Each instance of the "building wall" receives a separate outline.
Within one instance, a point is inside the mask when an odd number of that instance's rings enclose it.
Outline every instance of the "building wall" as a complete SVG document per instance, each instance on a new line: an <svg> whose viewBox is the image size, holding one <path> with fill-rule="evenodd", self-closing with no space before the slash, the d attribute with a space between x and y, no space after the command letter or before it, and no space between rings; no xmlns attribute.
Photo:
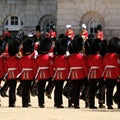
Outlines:
<svg viewBox="0 0 120 120"><path fill-rule="evenodd" d="M4 25L4 21L7 17L11 15L15 15L19 17L20 17L20 18L23 22L23 27L24 31L29 31L27 30L32 29L34 30L36 25L39 24L40 20L44 17L46 16L50 16L54 17L55 20L57 16L56 6L57 8L57 1L55 0L0 0L1 4L0 5L0 30L2 30ZM9 5L9 1L17 1L12 3L10 3Z"/></svg>
<svg viewBox="0 0 120 120"><path fill-rule="evenodd" d="M57 25L57 34L62 33L66 31L66 27L64 27L68 24L72 25L76 35L80 32L81 24L85 23L89 29L89 21L93 18L97 18L102 25L103 25L103 29L105 36L105 38L109 38L113 36L120 36L120 23L119 25L120 19L120 0L0 0L0 34L4 28L4 22L5 20L8 16L15 15L19 17L23 23L22 29L23 28L27 33L30 29L35 30L35 26L39 24L41 25L41 29L44 30L43 28L44 24L47 20L48 19L53 19L53 20Z"/></svg>
<svg viewBox="0 0 120 120"><path fill-rule="evenodd" d="M119 25L120 19L120 0L58 0L58 7L57 20L57 24L59 29L58 31L59 33L66 30L65 26L66 24L70 24L72 25L74 30L76 34L79 33L81 24L84 23L88 26L90 19L95 18L99 19L100 23L102 23L103 27L104 35L105 33L105 38L109 38L113 36L120 36L120 23Z"/></svg>

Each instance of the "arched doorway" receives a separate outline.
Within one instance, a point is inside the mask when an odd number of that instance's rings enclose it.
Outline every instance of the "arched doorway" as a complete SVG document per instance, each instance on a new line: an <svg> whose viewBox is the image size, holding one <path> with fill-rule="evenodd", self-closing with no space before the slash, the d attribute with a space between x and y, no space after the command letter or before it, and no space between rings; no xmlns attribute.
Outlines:
<svg viewBox="0 0 120 120"><path fill-rule="evenodd" d="M80 21L80 27L83 23L86 24L89 34L91 33L95 35L97 31L97 25L100 24L101 24L103 30L104 32L104 28L105 24L104 19L102 15L95 11L90 11L92 12L89 12L83 15L83 16Z"/></svg>
<svg viewBox="0 0 120 120"><path fill-rule="evenodd" d="M50 29L50 27L54 25L55 27L56 25L56 18L55 20L54 16L48 15L43 16L40 20L39 23L39 24L41 27L41 31L44 33L48 32Z"/></svg>

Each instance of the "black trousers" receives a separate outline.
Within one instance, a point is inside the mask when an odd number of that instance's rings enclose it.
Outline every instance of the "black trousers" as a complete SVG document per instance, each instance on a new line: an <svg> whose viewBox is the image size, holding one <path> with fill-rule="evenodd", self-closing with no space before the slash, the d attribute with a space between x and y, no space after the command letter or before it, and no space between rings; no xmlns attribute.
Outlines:
<svg viewBox="0 0 120 120"><path fill-rule="evenodd" d="M44 94L45 90L46 80L39 80L38 83L38 102L39 106L43 105L45 103Z"/></svg>
<svg viewBox="0 0 120 120"><path fill-rule="evenodd" d="M53 82L50 78L48 81L48 85L46 86L46 90L45 91L50 94L52 93L54 86L55 86L54 81Z"/></svg>
<svg viewBox="0 0 120 120"><path fill-rule="evenodd" d="M22 91L22 106L28 106L28 104L30 100L30 92L32 80L23 80L21 81Z"/></svg>
<svg viewBox="0 0 120 120"><path fill-rule="evenodd" d="M55 85L54 96L54 106L58 107L62 105L63 104L62 93L63 86L64 82L64 80L56 80L54 81Z"/></svg>
<svg viewBox="0 0 120 120"><path fill-rule="evenodd" d="M71 80L73 87L73 92L72 97L74 105L74 107L80 106L79 105L79 99L80 93L80 89L85 83L85 79L80 79L82 80Z"/></svg>
<svg viewBox="0 0 120 120"><path fill-rule="evenodd" d="M89 99L90 107L94 107L95 105L95 97L97 88L97 84L99 81L99 79L90 79L89 82L90 86L89 95Z"/></svg>
<svg viewBox="0 0 120 120"><path fill-rule="evenodd" d="M106 79L106 85L107 93L105 94L107 94L106 98L107 104L107 106L109 106L113 105L113 91L115 86L117 82L117 80L115 79Z"/></svg>
<svg viewBox="0 0 120 120"><path fill-rule="evenodd" d="M9 87L9 105L14 105L16 100L16 88L17 80L15 79L11 80L7 80L7 84Z"/></svg>

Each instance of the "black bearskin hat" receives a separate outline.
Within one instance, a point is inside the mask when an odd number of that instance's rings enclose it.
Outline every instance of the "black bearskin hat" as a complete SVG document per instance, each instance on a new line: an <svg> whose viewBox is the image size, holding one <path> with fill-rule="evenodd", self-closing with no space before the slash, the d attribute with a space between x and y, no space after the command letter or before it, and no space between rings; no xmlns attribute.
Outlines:
<svg viewBox="0 0 120 120"><path fill-rule="evenodd" d="M14 56L15 55L19 52L20 48L20 43L18 39L11 39L8 44L8 52L10 56Z"/></svg>
<svg viewBox="0 0 120 120"><path fill-rule="evenodd" d="M2 54L5 50L6 46L6 42L4 40L0 40L0 54Z"/></svg>
<svg viewBox="0 0 120 120"><path fill-rule="evenodd" d="M84 41L82 37L76 37L75 39L71 41L69 48L70 53L74 53L79 52L83 49Z"/></svg>
<svg viewBox="0 0 120 120"><path fill-rule="evenodd" d="M31 54L34 50L34 42L31 38L27 38L23 43L23 54L27 54L30 53Z"/></svg>
<svg viewBox="0 0 120 120"><path fill-rule="evenodd" d="M101 45L101 40L98 38L94 39L93 39L91 43L91 51L93 54L100 51Z"/></svg>
<svg viewBox="0 0 120 120"><path fill-rule="evenodd" d="M56 41L54 50L55 54L60 55L61 55L65 54L68 49L68 43L66 39L64 38L60 38L62 39L59 39Z"/></svg>
<svg viewBox="0 0 120 120"><path fill-rule="evenodd" d="M102 30L102 25L100 24L97 25L97 30L103 31Z"/></svg>
<svg viewBox="0 0 120 120"><path fill-rule="evenodd" d="M107 39L105 39L101 41L101 46L100 53L103 57L108 51L108 44L109 44Z"/></svg>
<svg viewBox="0 0 120 120"><path fill-rule="evenodd" d="M48 38L46 37L42 39L38 48L38 52L39 54L44 53L48 53L52 45L52 42L50 38Z"/></svg>
<svg viewBox="0 0 120 120"><path fill-rule="evenodd" d="M108 48L108 52L118 52L120 48L120 39L118 37L114 37L110 39L109 42Z"/></svg>
<svg viewBox="0 0 120 120"><path fill-rule="evenodd" d="M37 25L36 27L36 31L40 31L40 25Z"/></svg>
<svg viewBox="0 0 120 120"><path fill-rule="evenodd" d="M91 47L92 41L95 39L93 37L89 37L85 42L85 53L86 55L90 55L92 52Z"/></svg>

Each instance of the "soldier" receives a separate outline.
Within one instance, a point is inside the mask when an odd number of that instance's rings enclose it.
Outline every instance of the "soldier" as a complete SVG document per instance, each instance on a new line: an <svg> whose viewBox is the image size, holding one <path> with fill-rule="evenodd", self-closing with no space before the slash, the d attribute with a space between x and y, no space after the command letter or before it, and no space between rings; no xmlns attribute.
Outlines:
<svg viewBox="0 0 120 120"><path fill-rule="evenodd" d="M95 98L97 86L98 83L101 82L102 78L102 55L101 57L99 53L100 49L100 43L101 43L100 39L93 39L91 43L91 53L88 57L88 63L89 67L88 80L90 85L89 96L90 109L96 109L97 107L95 105Z"/></svg>
<svg viewBox="0 0 120 120"><path fill-rule="evenodd" d="M2 40L0 40L0 67L1 65L0 70L0 95L1 93L1 82L3 79L4 73L5 75L4 70L4 64L5 66L4 61L5 59L3 55L4 52L6 47L6 42ZM1 104L1 98L0 100L0 106Z"/></svg>
<svg viewBox="0 0 120 120"><path fill-rule="evenodd" d="M31 88L31 84L35 79L36 68L35 59L34 59L32 54L34 50L34 43L32 39L31 38L27 38L23 43L23 49L22 47L23 53L23 55L19 62L20 64L20 68L19 66L20 72L17 77L21 79L22 91L22 107L29 107L29 96Z"/></svg>
<svg viewBox="0 0 120 120"><path fill-rule="evenodd" d="M117 59L118 61L118 54L117 56L116 51L115 47L116 49L116 44L114 44L116 40L116 38L113 38L109 40L108 51L107 55L106 53L103 59L103 75L104 79L106 82L106 86L107 94L106 98L107 104L107 108L109 109L113 109L112 104L113 106L113 91L115 86L117 82L118 76L118 64Z"/></svg>
<svg viewBox="0 0 120 120"><path fill-rule="evenodd" d="M118 61L117 59L118 67L118 77L117 82L116 86L117 84L117 89L115 93L114 94L113 98L114 102L118 105L118 109L120 109L120 94L119 96L120 92L120 39L117 37L116 37L114 42L117 55L118 55Z"/></svg>
<svg viewBox="0 0 120 120"><path fill-rule="evenodd" d="M44 102L45 104L44 95L46 82L50 80L52 76L52 60L48 53L51 47L52 43L51 39L49 38L44 38L43 40L42 38L38 51L39 55L38 56L36 59L37 68L37 72L35 78L38 82L38 104L40 108L44 108L45 107Z"/></svg>
<svg viewBox="0 0 120 120"><path fill-rule="evenodd" d="M17 79L17 75L19 72L19 66L18 68L19 64L18 65L19 61L19 58L15 55L19 52L20 48L20 42L17 40L11 39L11 40L8 44L8 50L9 56L6 60L5 65L5 73L4 80L5 78L9 86L9 107L15 107L16 95L16 89Z"/></svg>
<svg viewBox="0 0 120 120"><path fill-rule="evenodd" d="M80 36L84 39L84 43L88 38L88 33L87 28L85 24L82 24L82 30L80 34Z"/></svg>
<svg viewBox="0 0 120 120"><path fill-rule="evenodd" d="M73 92L72 97L74 105L74 108L78 109L80 108L79 106L79 102L80 88L85 84L87 76L88 71L87 66L87 60L86 56L82 53L81 52L83 48L83 38L81 37L76 38L75 40L71 41L69 49L70 53L71 53L69 57L68 56L68 61L70 68L69 74L68 75L68 79L70 79L72 83L73 87Z"/></svg>
<svg viewBox="0 0 120 120"><path fill-rule="evenodd" d="M98 38L102 41L104 39L102 30L102 26L99 24L97 27L97 31L96 38Z"/></svg>
<svg viewBox="0 0 120 120"><path fill-rule="evenodd" d="M74 38L74 32L71 25L66 25L67 30L65 35L67 36L68 40L73 40Z"/></svg>
<svg viewBox="0 0 120 120"><path fill-rule="evenodd" d="M54 97L54 106L57 108L64 108L64 106L62 106L63 102L62 97L62 91L64 82L67 78L69 69L66 55L65 55L68 48L67 40L64 38L60 38L62 39L57 40L55 44L55 51L56 55L53 63L53 68L54 72L53 79L55 84Z"/></svg>

